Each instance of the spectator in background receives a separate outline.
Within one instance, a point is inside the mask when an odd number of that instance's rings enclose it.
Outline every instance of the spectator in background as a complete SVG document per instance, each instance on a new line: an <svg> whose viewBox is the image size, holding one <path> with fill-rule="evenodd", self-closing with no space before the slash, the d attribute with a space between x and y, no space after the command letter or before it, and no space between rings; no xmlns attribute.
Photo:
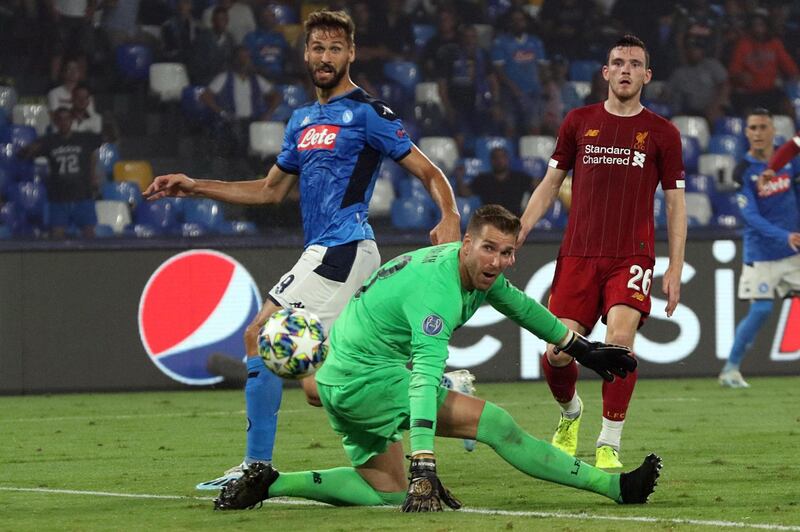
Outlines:
<svg viewBox="0 0 800 532"><path fill-rule="evenodd" d="M586 48L584 44L584 21L587 17L587 12L590 7L586 5L594 3L577 0L545 0L538 14L538 18L543 38L547 49L552 54L558 53L565 56L570 60L579 59L586 59ZM590 31L594 31L593 27Z"/></svg>
<svg viewBox="0 0 800 532"><path fill-rule="evenodd" d="M437 68L442 58L453 54L459 46L459 40L458 27L459 21L456 13L452 8L444 7L438 12L437 23L437 31L425 46L421 55L422 66L425 79L436 79L438 76Z"/></svg>
<svg viewBox="0 0 800 532"><path fill-rule="evenodd" d="M54 111L54 123L56 131L41 138L18 152L22 157L31 158L41 155L47 158L50 168L49 176L45 182L49 204L51 234L53 238L62 239L71 225L77 226L85 238L93 237L97 221L93 199L98 189L98 177L95 170L97 165L98 149L102 143L102 137L94 133L72 131L73 114L69 108L61 107Z"/></svg>
<svg viewBox="0 0 800 532"><path fill-rule="evenodd" d="M105 32L112 49L124 44L143 44L155 49L159 43L156 37L142 30L138 20L141 0L103 0L102 8L101 26Z"/></svg>
<svg viewBox="0 0 800 532"><path fill-rule="evenodd" d="M257 10L258 18L258 27L244 37L243 45L248 49L256 71L261 75L274 82L285 82L285 65L290 52L290 47L282 33L276 29L276 20L273 5L264 5Z"/></svg>
<svg viewBox="0 0 800 532"><path fill-rule="evenodd" d="M76 59L69 59L63 62L61 72L61 85L54 88L49 91L47 96L48 102L48 108L51 114L51 122L55 110L61 107L72 108L73 90L80 84L83 79L81 72L79 61ZM89 104L91 110L94 111L94 105L92 100Z"/></svg>
<svg viewBox="0 0 800 532"><path fill-rule="evenodd" d="M703 46L706 57L719 59L721 55L723 20L711 7L708 0L684 0L678 4L674 23L675 39L679 64L685 64L689 61L686 45L690 42Z"/></svg>
<svg viewBox="0 0 800 532"><path fill-rule="evenodd" d="M674 114L704 116L712 126L716 119L724 115L724 110L727 105L729 95L728 74L723 65L715 58L706 56L707 48L699 38L689 38L684 48L686 55L686 64L675 69L669 79L667 86L667 98Z"/></svg>
<svg viewBox="0 0 800 532"><path fill-rule="evenodd" d="M548 66L542 69L543 75L543 109L541 133L555 136L566 114L573 109L584 105L574 86L567 81L568 70L569 66L568 61L562 56L558 55L553 58Z"/></svg>
<svg viewBox="0 0 800 532"><path fill-rule="evenodd" d="M217 0L216 4L207 8L203 13L202 21L204 26L210 28L212 25L212 18L215 7L221 7L226 9L228 13L229 21L228 29L234 37L234 42L238 45L242 43L245 36L256 29L256 24L253 12L250 6L244 3L231 0Z"/></svg>
<svg viewBox="0 0 800 532"><path fill-rule="evenodd" d="M369 2L363 1L357 1L352 4L352 16L356 29L355 37L358 48L359 61L351 67L355 83L363 88L369 93L378 94L375 85L383 80L383 67L386 62L403 56L396 55L400 48L393 49L385 42L394 38L381 23L378 19L378 13L373 11L370 7Z"/></svg>
<svg viewBox="0 0 800 532"><path fill-rule="evenodd" d="M384 2L385 11L381 10L377 10L372 14L379 19L379 25L384 41L391 45L390 47L399 55L409 59L415 59L414 39L413 26L411 19L403 10L403 0L388 0Z"/></svg>
<svg viewBox="0 0 800 532"><path fill-rule="evenodd" d="M103 124L102 117L91 107L92 97L89 88L84 84L79 84L73 90L72 105L71 109L72 115L72 130L76 132L88 132L97 134L101 134L103 130Z"/></svg>
<svg viewBox="0 0 800 532"><path fill-rule="evenodd" d="M777 37L770 35L766 11L759 10L751 17L749 34L742 37L737 43L728 69L733 90L732 103L735 110L740 113L754 106L764 107L774 113L792 115L793 111L787 97L778 85L779 78L781 74L785 81L797 81L799 72L797 65L788 54L783 44Z"/></svg>
<svg viewBox="0 0 800 532"><path fill-rule="evenodd" d="M85 77L87 70L87 55L92 53L94 45L92 21L97 4L97 0L45 0L44 5L53 25L51 45L50 80L55 81L62 70L62 61L67 54L78 58L79 75ZM56 109L52 107L51 112Z"/></svg>
<svg viewBox="0 0 800 532"><path fill-rule="evenodd" d="M451 46L441 49L436 61L436 69L438 76L439 91L448 124L462 154L467 140L476 136L486 134L497 134L497 118L492 116L491 111L493 100L498 91L497 79L492 71L488 53L479 47L477 32L473 25L465 25L459 31L461 37L459 46Z"/></svg>
<svg viewBox="0 0 800 532"><path fill-rule="evenodd" d="M491 53L494 70L500 86L499 104L509 113L508 122L513 124L512 130L506 132L506 136L523 135L539 131L542 113L542 88L539 77L539 64L546 59L544 45L539 38L527 32L528 23L525 13L520 9L514 9L509 14L509 33L503 33L494 40ZM511 211L517 213L517 209Z"/></svg>
<svg viewBox="0 0 800 532"><path fill-rule="evenodd" d="M199 25L192 16L192 0L177 0L175 15L169 18L161 27L161 35L163 46L163 56L165 60L182 63L188 65L193 53L193 48L197 38Z"/></svg>
<svg viewBox="0 0 800 532"><path fill-rule="evenodd" d="M215 146L223 157L239 157L245 155L249 144L249 123L258 120L267 120L278 105L280 97L271 83L255 72L249 51L243 45L235 48L232 68L217 75L202 94L201 99L218 118L214 128Z"/></svg>
<svg viewBox="0 0 800 532"><path fill-rule="evenodd" d="M584 105L589 105L605 101L608 96L608 82L603 75L602 70L598 70L593 77L591 81L591 89L589 95L584 100Z"/></svg>
<svg viewBox="0 0 800 532"><path fill-rule="evenodd" d="M226 8L217 6L213 10L211 21L211 28L199 28L190 65L190 72L194 83L205 85L209 83L218 73L226 69L232 59L235 46L234 36L228 30L228 12Z"/></svg>
<svg viewBox="0 0 800 532"><path fill-rule="evenodd" d="M500 204L514 214L518 215L522 212L523 202L537 184L525 173L511 169L510 157L508 151L502 147L496 147L490 151L491 172L482 172L468 184L459 176L458 189L459 195L464 197L476 195L481 199L482 204Z"/></svg>

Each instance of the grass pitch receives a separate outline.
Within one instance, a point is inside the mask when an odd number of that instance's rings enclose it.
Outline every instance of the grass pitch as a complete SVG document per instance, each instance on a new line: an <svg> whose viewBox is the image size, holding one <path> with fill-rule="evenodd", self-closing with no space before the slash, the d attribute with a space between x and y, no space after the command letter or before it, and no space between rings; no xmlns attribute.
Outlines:
<svg viewBox="0 0 800 532"><path fill-rule="evenodd" d="M244 443L244 399L241 391L225 391L0 397L0 530L266 530L542 530L606 530L751 528L800 531L800 385L799 378L752 378L750 390L721 389L714 380L640 380L627 418L621 458L630 470L651 450L661 455L665 464L657 491L646 506L620 506L600 496L532 479L518 472L480 443L473 453L464 452L460 440L437 440L440 478L465 503L465 510L432 515L405 515L390 509L342 508L273 501L254 511L212 512L211 493L193 490L195 483L212 478L241 459ZM322 469L346 464L345 456L321 409L306 407L300 389L290 389L284 396L274 460L280 470ZM532 435L549 440L559 415L545 384L538 383L478 384L478 394L505 407ZM578 386L586 407L579 445L579 457L593 464L595 439L600 429L600 382L583 380Z"/></svg>

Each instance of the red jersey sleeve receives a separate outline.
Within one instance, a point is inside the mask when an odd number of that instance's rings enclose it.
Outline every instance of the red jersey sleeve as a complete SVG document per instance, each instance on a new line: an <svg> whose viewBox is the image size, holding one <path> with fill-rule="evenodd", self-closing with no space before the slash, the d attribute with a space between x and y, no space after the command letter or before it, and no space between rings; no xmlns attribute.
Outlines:
<svg viewBox="0 0 800 532"><path fill-rule="evenodd" d="M682 157L682 146L679 130L673 125L670 122L665 129L665 131L658 161L659 175L659 179L663 190L680 189L685 188L685 175Z"/></svg>
<svg viewBox="0 0 800 532"><path fill-rule="evenodd" d="M577 154L577 148L578 148L576 131L578 119L576 111L571 111L566 116L560 127L555 150L548 164L549 167L567 171L573 168Z"/></svg>
<svg viewBox="0 0 800 532"><path fill-rule="evenodd" d="M768 168L776 172L791 161L796 156L800 153L800 132L797 132L794 137L785 143L776 150L769 162Z"/></svg>

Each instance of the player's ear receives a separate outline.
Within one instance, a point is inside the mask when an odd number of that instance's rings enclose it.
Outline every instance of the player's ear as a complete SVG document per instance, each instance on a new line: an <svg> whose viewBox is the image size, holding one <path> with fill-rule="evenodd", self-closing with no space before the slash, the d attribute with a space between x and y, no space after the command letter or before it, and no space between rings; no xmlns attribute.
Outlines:
<svg viewBox="0 0 800 532"><path fill-rule="evenodd" d="M647 84L651 81L652 77L653 74L651 69L647 67L644 79L644 84Z"/></svg>
<svg viewBox="0 0 800 532"><path fill-rule="evenodd" d="M608 71L609 73L608 65L603 65L601 70L603 78L607 81L609 80L609 76Z"/></svg>

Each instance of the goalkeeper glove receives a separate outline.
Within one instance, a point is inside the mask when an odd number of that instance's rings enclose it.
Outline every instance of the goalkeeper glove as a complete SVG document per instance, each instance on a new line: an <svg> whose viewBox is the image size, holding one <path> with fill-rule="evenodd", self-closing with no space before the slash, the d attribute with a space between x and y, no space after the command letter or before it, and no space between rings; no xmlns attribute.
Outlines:
<svg viewBox="0 0 800 532"><path fill-rule="evenodd" d="M437 476L435 458L429 454L422 454L411 457L410 472L410 482L405 500L401 508L403 512L438 512L443 510L442 501L453 510L461 508L462 504L442 484Z"/></svg>
<svg viewBox="0 0 800 532"><path fill-rule="evenodd" d="M563 351L571 356L582 365L593 370L608 382L612 382L615 375L621 378L625 378L629 372L635 371L638 362L630 353L628 348L621 346L599 342L590 342L580 334L572 331L572 337L565 346L555 348L556 353Z"/></svg>

